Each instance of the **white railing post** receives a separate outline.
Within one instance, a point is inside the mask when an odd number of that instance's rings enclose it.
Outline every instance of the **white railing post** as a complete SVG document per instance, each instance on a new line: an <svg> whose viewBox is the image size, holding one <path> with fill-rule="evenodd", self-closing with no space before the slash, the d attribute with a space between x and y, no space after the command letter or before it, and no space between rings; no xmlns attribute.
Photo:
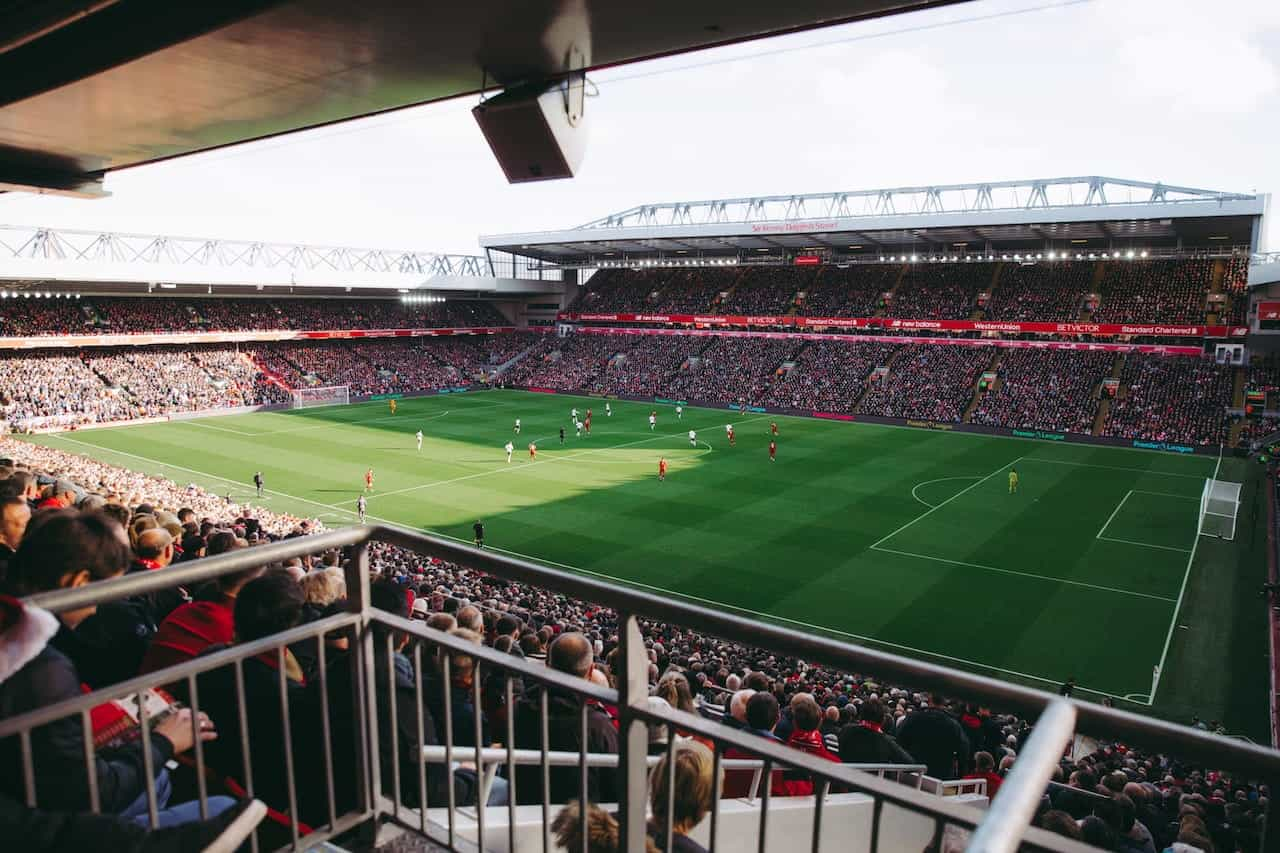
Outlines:
<svg viewBox="0 0 1280 853"><path fill-rule="evenodd" d="M644 851L646 832L647 768L648 733L645 720L635 715L634 709L645 706L648 696L648 674L649 662L636 617L630 614L619 613L619 659L622 665L618 674L620 751L618 773L618 784L621 792L619 810L621 848L628 851Z"/></svg>
<svg viewBox="0 0 1280 853"><path fill-rule="evenodd" d="M972 853L1011 853L1017 849L1056 768L1074 732L1076 713L1075 705L1064 699L1056 699L1049 703L1037 720L1024 749L1018 756L1009 775L992 801L986 817L977 828L967 849Z"/></svg>

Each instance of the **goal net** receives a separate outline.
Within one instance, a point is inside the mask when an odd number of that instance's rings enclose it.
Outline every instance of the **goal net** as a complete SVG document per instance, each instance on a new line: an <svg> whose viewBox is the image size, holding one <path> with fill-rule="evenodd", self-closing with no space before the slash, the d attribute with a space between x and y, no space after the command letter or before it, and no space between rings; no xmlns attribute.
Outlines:
<svg viewBox="0 0 1280 853"><path fill-rule="evenodd" d="M1201 499L1199 526L1199 534L1230 540L1234 539L1237 517L1240 501L1241 483L1222 481L1209 477L1205 482Z"/></svg>
<svg viewBox="0 0 1280 853"><path fill-rule="evenodd" d="M350 389L348 385L336 386L308 387L294 389L292 393L292 409L321 406L350 404Z"/></svg>

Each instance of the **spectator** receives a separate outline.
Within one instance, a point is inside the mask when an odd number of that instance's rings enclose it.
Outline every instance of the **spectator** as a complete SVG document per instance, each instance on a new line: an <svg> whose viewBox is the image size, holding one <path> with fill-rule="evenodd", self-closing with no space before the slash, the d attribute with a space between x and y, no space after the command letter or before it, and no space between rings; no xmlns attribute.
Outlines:
<svg viewBox="0 0 1280 853"><path fill-rule="evenodd" d="M714 777L714 761L711 750L697 742L681 741L674 748L674 782L672 786L672 844L670 850L685 853L705 853L705 849L688 836L701 823L712 806L717 781ZM650 807L652 815L648 825L648 835L658 850L667 850L665 844L669 773L668 758L665 752L650 774Z"/></svg>
<svg viewBox="0 0 1280 853"><path fill-rule="evenodd" d="M177 607L160 625L145 654L139 672L146 673L184 662L198 656L211 646L225 646L234 641L234 611L238 594L245 584L262 575L263 569L258 568L221 576L202 590L195 600Z"/></svg>
<svg viewBox="0 0 1280 853"><path fill-rule="evenodd" d="M865 699L859 709L859 720L842 728L839 734L839 758L844 763L894 764L910 764L915 763L911 755L898 744L897 740L884 732L885 712L882 704L877 698Z"/></svg>
<svg viewBox="0 0 1280 853"><path fill-rule="evenodd" d="M986 791L989 798L993 800L999 790L1003 778L996 773L995 760L989 752L983 751L974 752L973 760L974 770L962 778L969 779L981 779L986 781Z"/></svg>
<svg viewBox="0 0 1280 853"><path fill-rule="evenodd" d="M542 692L547 694L548 750L578 752L581 748L579 714L582 700L570 694L534 684L517 703L515 721L515 745L519 748L542 749L540 708ZM547 663L551 669L586 680L590 678L593 665L592 643L579 632L566 632L557 637L549 648ZM617 734L607 714L593 703L587 703L587 751L595 753L618 753ZM617 802L619 793L613 768L592 768L587 775L587 799L599 802ZM553 767L550 771L550 790L546 792L553 802L564 802L580 794L577 767ZM540 803L543 797L541 769L535 766L517 767L516 793L520 803Z"/></svg>
<svg viewBox="0 0 1280 853"><path fill-rule="evenodd" d="M967 771L969 762L969 745L959 722L946 710L945 703L941 696L933 693L928 707L910 715L898 729L897 736L901 746L927 766L929 775L941 779L958 779Z"/></svg>
<svg viewBox="0 0 1280 853"><path fill-rule="evenodd" d="M242 665L244 706L254 747L251 762L255 794L278 811L290 811L286 742L292 734L294 780L306 781L317 779L317 772L306 764L309 759L318 760L314 750L300 746L318 739L310 713L305 713L305 686L301 669L291 653L281 648L246 659ZM242 586L233 607L236 643L249 643L295 627L299 620L304 600L298 584L282 571L270 571ZM243 785L246 777L237 698L240 694L234 667L223 666L199 675L197 682L200 704L218 726L223 737L204 751L209 767ZM303 815L307 811L308 784L294 786ZM281 707L281 667L290 714L285 717ZM225 647L209 646L204 653L209 655Z"/></svg>
<svg viewBox="0 0 1280 853"><path fill-rule="evenodd" d="M0 633L5 641L4 669L0 669L0 719L6 719L81 695L81 680L74 663L51 643L56 633L70 630L93 613L93 606L63 612L58 619L8 598L0 600ZM76 587L121 574L128 559L121 530L100 514L65 511L46 515L35 524L14 558L14 575L24 593ZM31 745L37 800L44 808L76 812L88 810L90 802L81 719L77 714L32 730ZM118 748L97 750L93 771L102 811L140 822L149 820L143 747L140 739ZM184 708L155 723L149 743L161 826L173 826L199 818L198 803L168 805L172 790L166 765L170 758L191 748L194 742L192 712ZM0 773L0 795L25 802L21 773ZM0 740L0 767L20 767L18 737ZM199 715L200 738L211 744L218 733L207 715ZM226 798L209 798L211 813L220 813L234 804Z"/></svg>

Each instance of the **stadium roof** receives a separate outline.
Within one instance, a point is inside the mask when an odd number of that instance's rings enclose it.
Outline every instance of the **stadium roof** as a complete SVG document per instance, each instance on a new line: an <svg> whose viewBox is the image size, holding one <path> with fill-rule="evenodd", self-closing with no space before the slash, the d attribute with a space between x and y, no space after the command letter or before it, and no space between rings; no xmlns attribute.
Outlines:
<svg viewBox="0 0 1280 853"><path fill-rule="evenodd" d="M732 257L820 252L856 257L896 252L971 251L1053 248L1168 248L1257 246L1259 222L1266 209L1267 197L1097 176L1088 176L779 196L768 196L641 205L562 231L485 236L480 239L483 248L565 266L597 266L623 260L673 256Z"/></svg>
<svg viewBox="0 0 1280 853"><path fill-rule="evenodd" d="M463 3L412 3L401 0L223 0L202 3L165 0L0 0L0 189L13 187L90 195L100 194L104 171L467 94L496 86L561 77L571 70L589 70L755 38L960 2L964 0L702 0L652 0L639 4L592 0L475 0Z"/></svg>
<svg viewBox="0 0 1280 853"><path fill-rule="evenodd" d="M486 257L475 255L456 255L414 251L278 243L0 225L0 297L12 290L39 292L57 288L125 294L156 291L160 292L279 295L289 293L315 295L358 294L384 296L415 292L493 297L559 292L561 282L529 278L518 281L494 275Z"/></svg>

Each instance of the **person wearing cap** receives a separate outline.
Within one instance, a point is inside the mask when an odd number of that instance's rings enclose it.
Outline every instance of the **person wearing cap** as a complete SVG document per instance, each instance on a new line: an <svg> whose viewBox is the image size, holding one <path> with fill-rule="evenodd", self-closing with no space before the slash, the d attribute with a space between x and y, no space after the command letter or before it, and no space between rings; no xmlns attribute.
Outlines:
<svg viewBox="0 0 1280 853"><path fill-rule="evenodd" d="M417 598L414 602L410 614L412 619L425 621L430 617L431 613L428 599L424 598Z"/></svg>

